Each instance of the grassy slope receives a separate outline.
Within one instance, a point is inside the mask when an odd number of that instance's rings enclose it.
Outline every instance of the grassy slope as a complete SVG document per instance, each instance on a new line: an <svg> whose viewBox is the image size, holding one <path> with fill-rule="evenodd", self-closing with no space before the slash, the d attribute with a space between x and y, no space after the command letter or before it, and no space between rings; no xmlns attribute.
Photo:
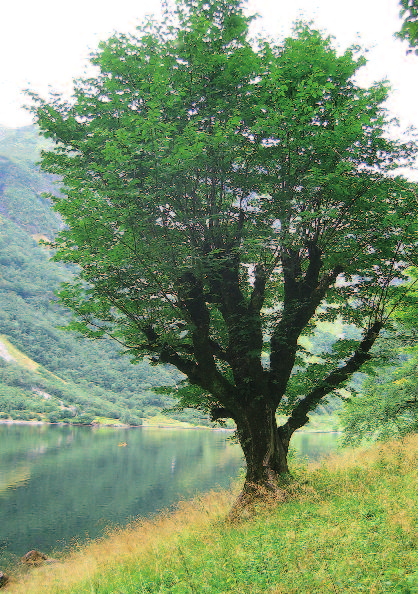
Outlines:
<svg viewBox="0 0 418 594"><path fill-rule="evenodd" d="M378 445L364 452L348 452L307 469L295 468L299 483L289 494L289 501L260 512L255 518L232 525L224 520L234 494L228 493L215 494L182 505L176 513L140 523L73 552L58 564L37 569L10 585L9 593L125 594L154 593L166 594L279 593L310 594L330 592L409 593L418 592L418 509L416 504L418 448L418 435L404 441Z"/></svg>

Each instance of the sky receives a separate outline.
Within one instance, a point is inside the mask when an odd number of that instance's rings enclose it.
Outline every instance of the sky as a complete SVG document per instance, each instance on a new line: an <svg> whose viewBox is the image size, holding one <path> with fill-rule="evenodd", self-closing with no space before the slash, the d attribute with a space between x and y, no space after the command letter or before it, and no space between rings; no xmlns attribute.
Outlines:
<svg viewBox="0 0 418 594"><path fill-rule="evenodd" d="M21 91L27 87L46 98L50 88L67 96L71 95L72 81L86 72L89 54L96 49L100 40L108 39L114 32L133 32L147 14L160 14L160 0L72 0L68 3L61 0L15 0L3 6L0 27L0 126L17 127L32 124L32 116L21 107L27 100ZM376 80L389 79L393 90L387 106L391 113L400 119L403 127L414 125L418 128L418 56L406 54L407 45L392 36L401 26L398 0L269 0L248 0L247 12L261 15L254 25L255 30L280 40L291 33L292 23L297 19L313 20L315 26L334 36L336 45L342 50L353 44L360 44L367 49L368 64L359 75L358 81L366 86Z"/></svg>

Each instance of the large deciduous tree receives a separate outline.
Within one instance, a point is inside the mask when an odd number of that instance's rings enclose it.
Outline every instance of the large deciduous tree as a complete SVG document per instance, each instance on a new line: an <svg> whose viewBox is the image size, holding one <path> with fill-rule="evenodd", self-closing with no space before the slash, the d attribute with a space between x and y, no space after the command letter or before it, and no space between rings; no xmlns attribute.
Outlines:
<svg viewBox="0 0 418 594"><path fill-rule="evenodd" d="M396 290L403 268L414 260L417 237L415 186L388 174L393 168L410 163L414 147L386 139L386 115L382 105L389 93L384 83L361 89L353 78L364 62L355 47L338 56L329 38L301 23L281 45L265 41L250 43L248 30L251 19L245 16L238 0L181 0L161 23L147 23L136 36L116 35L101 45L91 62L100 69L96 77L77 81L72 102L56 96L47 101L37 98L36 119L44 135L55 140L55 148L43 155L43 169L63 177L63 194L53 201L68 225L57 238L55 258L81 267L77 280L63 287L60 299L78 315L73 327L91 337L112 336L124 344L134 361L145 355L157 363L172 364L186 376L188 388L179 390L181 404L207 410L215 420L233 418L245 457L247 469L243 495L280 491L281 476L288 473L287 453L292 434L308 422L308 414L370 358L370 351L385 322L384 300ZM312 357L303 344L303 336L312 332L317 321L337 319L360 329L357 340L341 338L328 355ZM288 418L278 427L277 410Z"/></svg>

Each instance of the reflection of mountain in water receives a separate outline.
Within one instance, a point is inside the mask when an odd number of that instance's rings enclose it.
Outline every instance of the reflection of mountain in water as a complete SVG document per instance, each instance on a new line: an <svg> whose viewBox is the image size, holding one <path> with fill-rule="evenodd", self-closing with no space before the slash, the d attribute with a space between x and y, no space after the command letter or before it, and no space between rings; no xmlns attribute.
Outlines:
<svg viewBox="0 0 418 594"><path fill-rule="evenodd" d="M30 468L27 464L23 464L15 468L5 469L7 470L2 469L0 475L0 499L1 501L2 494L6 493L8 489L14 489L20 485L26 483L29 479L31 475Z"/></svg>
<svg viewBox="0 0 418 594"><path fill-rule="evenodd" d="M0 452L2 459L2 476L14 477L10 469L28 469L24 482L9 481L1 496L0 523L8 552L20 556L33 547L48 551L58 543L69 542L72 538L95 537L109 524L124 523L138 515L145 516L167 507L183 498L188 498L217 486L227 487L237 475L241 462L241 448L227 444L225 434L207 431L141 429L121 430L68 427L0 425ZM120 442L126 442L126 447L119 447Z"/></svg>
<svg viewBox="0 0 418 594"><path fill-rule="evenodd" d="M216 487L226 488L237 476L243 461L240 447L228 441L229 433L200 430L83 428L84 427L0 425L0 455L2 462L0 473L0 522L1 530L0 557L12 554L19 556L34 548L49 552L53 547L61 548L73 540L99 536L108 525L125 523L138 515L145 516L166 508L179 501ZM337 438L335 434L298 433L291 444L301 455L314 459L322 457L335 447Z"/></svg>

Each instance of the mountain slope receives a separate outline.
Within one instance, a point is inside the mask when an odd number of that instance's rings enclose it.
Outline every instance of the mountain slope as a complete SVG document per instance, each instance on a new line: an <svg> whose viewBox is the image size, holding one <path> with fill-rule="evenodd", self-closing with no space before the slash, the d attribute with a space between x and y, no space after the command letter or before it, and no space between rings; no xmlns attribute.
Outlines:
<svg viewBox="0 0 418 594"><path fill-rule="evenodd" d="M56 179L41 173L37 164L41 149L46 147L46 142L40 139L34 126L10 130L0 128L0 214L16 224L23 230L31 234L37 234L41 233L51 238L61 226L62 222L57 214L52 211L50 202L41 195L45 192L56 193L60 190Z"/></svg>
<svg viewBox="0 0 418 594"><path fill-rule="evenodd" d="M51 210L50 202L42 196L42 192L58 192L59 186L54 179L41 173L36 164L42 144L33 126L16 130L0 129L0 333L4 338L0 352L0 412L3 418L30 418L67 419L86 422L99 416L134 423L139 423L141 417L155 414L165 407L172 405L172 399L153 393L152 387L173 384L179 375L167 367L154 367L143 361L133 366L127 357L121 355L119 346L109 340L87 341L61 329L66 323L70 314L57 304L54 294L60 283L69 279L72 273L68 267L51 261L49 250L37 243L40 237L52 238L62 225L61 219ZM182 419L201 420L194 412L178 414ZM21 356L11 359L8 345L12 345ZM31 370L23 365L24 356L34 363Z"/></svg>

